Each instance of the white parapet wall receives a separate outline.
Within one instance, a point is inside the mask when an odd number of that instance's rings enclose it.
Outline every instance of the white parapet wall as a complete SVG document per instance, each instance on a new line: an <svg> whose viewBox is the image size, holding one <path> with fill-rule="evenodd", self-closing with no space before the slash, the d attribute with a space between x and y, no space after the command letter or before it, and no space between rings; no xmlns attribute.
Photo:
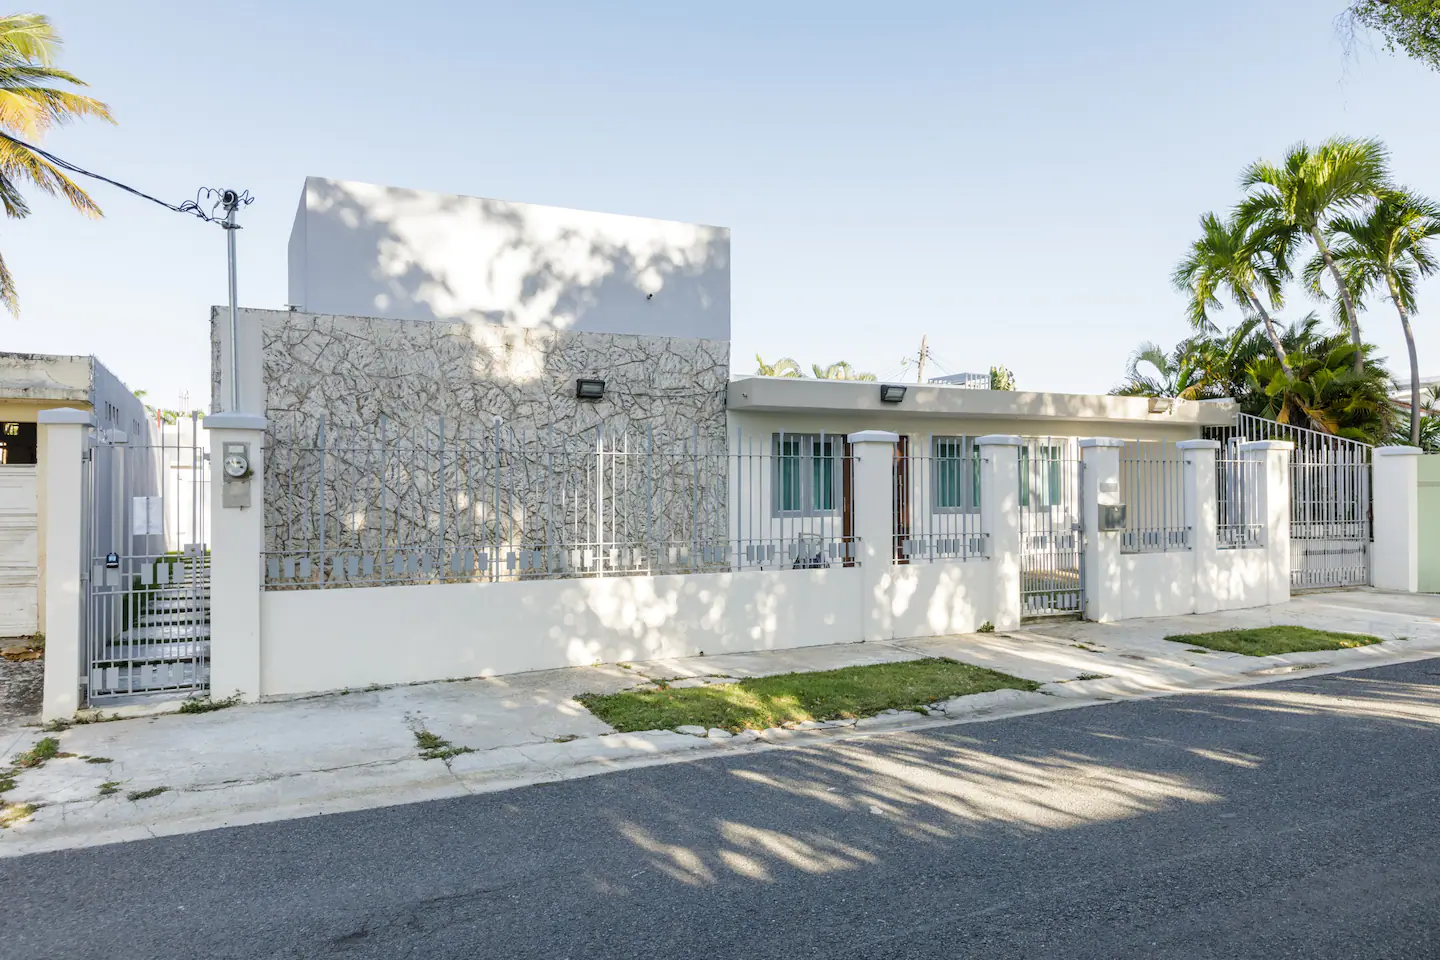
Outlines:
<svg viewBox="0 0 1440 960"><path fill-rule="evenodd" d="M369 587L328 590L265 591L261 596L260 695L272 697L363 686L494 675L583 665L851 642L861 639L860 568L833 567L828 569L486 583Z"/></svg>

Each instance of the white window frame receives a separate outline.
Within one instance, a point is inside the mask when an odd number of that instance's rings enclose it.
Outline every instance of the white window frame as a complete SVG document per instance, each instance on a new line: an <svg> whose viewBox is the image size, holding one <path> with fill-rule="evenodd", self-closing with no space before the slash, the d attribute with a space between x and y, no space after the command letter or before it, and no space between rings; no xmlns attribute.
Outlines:
<svg viewBox="0 0 1440 960"><path fill-rule="evenodd" d="M842 493L841 488L842 437L836 434L778 432L772 435L771 511L774 518L834 516L840 514ZM826 507L817 503L815 480L820 474L817 470L817 452L822 443L827 447L830 464L830 505ZM785 463L792 460L798 464L798 507L787 509L784 505L786 489L785 478ZM782 451L793 442L798 444L798 452L792 455Z"/></svg>
<svg viewBox="0 0 1440 960"><path fill-rule="evenodd" d="M980 476L978 451L973 438L962 435L931 435L931 467L929 480L931 488L930 505L933 514L970 514L980 512ZM941 475L942 464L958 464L960 471L960 504L954 505L941 504L941 495L944 488ZM942 456L942 446L958 445L962 452L960 456Z"/></svg>

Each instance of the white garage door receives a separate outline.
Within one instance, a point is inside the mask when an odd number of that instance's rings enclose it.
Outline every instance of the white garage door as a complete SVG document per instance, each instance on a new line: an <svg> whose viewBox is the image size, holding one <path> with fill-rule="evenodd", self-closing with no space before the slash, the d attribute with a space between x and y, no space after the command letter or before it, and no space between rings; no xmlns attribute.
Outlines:
<svg viewBox="0 0 1440 960"><path fill-rule="evenodd" d="M0 637L27 636L37 631L38 544L35 466L0 466Z"/></svg>

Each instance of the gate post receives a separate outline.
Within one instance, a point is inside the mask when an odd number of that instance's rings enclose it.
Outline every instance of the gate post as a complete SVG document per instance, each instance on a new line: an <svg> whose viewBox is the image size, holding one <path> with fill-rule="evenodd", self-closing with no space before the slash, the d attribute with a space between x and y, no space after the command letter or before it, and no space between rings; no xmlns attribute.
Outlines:
<svg viewBox="0 0 1440 960"><path fill-rule="evenodd" d="M898 434L880 430L867 430L848 435L853 465L853 500L854 534L858 539L862 586L861 609L861 641L889 640L893 633L889 596L891 589L894 554L894 489L895 455Z"/></svg>
<svg viewBox="0 0 1440 960"><path fill-rule="evenodd" d="M1019 509L1019 450L1022 438L1012 435L986 435L976 439L975 444L980 450L981 530L988 535L989 558L993 571L992 591L990 599L991 623L998 630L1016 629L1020 624L1022 612L1021 593L1021 537Z"/></svg>
<svg viewBox="0 0 1440 960"><path fill-rule="evenodd" d="M203 426L209 431L212 462L211 501L211 633L210 690L216 699L238 694L242 700L255 701L261 693L260 611L264 538L264 478L263 441L267 420L257 414L219 413L204 417ZM242 453L248 461L249 476L236 479L226 470L227 462L234 453Z"/></svg>
<svg viewBox="0 0 1440 960"><path fill-rule="evenodd" d="M1185 466L1183 474L1184 522L1190 529L1192 555L1194 563L1193 612L1198 614L1214 612L1219 608L1218 593L1218 516L1216 462L1219 441L1203 439L1179 441L1175 446L1181 451Z"/></svg>
<svg viewBox="0 0 1440 960"><path fill-rule="evenodd" d="M1405 446L1380 446L1372 451L1373 545L1371 556L1371 583L1375 588L1415 593L1419 588L1419 540L1418 457L1424 453L1420 448Z"/></svg>
<svg viewBox="0 0 1440 960"><path fill-rule="evenodd" d="M85 564L83 530L84 505L83 462L87 429L94 424L91 412L65 408L38 412L37 501L41 603L45 648L42 721L72 718L80 705L80 679L86 670L82 625L83 609L82 579Z"/></svg>
<svg viewBox="0 0 1440 960"><path fill-rule="evenodd" d="M1102 532L1099 526L1099 506L1120 504L1120 449L1125 441L1113 438L1098 437L1079 439L1083 473L1082 496L1082 512L1085 541L1083 553L1084 587L1083 607L1085 619L1100 622L1109 622L1123 618L1122 587L1120 572L1120 540L1118 531Z"/></svg>
<svg viewBox="0 0 1440 960"><path fill-rule="evenodd" d="M1290 465L1294 442L1278 440L1263 440L1241 443L1237 449L1245 459L1259 460L1259 510L1265 529L1265 546L1269 576L1268 602L1272 604L1290 600L1291 576L1291 498Z"/></svg>

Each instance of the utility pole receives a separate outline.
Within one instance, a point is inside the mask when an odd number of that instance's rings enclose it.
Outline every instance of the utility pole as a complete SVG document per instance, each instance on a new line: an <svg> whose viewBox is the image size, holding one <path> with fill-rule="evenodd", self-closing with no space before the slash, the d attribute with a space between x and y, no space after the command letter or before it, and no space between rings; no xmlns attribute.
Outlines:
<svg viewBox="0 0 1440 960"><path fill-rule="evenodd" d="M230 413L241 412L238 355L239 351L238 334L237 273L235 231L239 228L236 222L236 214L242 198L236 190L226 189L221 193L221 205L225 215L220 222L226 236L228 260L228 280L230 324L230 378L231 384Z"/></svg>
<svg viewBox="0 0 1440 960"><path fill-rule="evenodd" d="M921 384L925 383L924 376L925 363L928 356L928 334L924 334L922 338L918 356L917 377L917 384Z"/></svg>

